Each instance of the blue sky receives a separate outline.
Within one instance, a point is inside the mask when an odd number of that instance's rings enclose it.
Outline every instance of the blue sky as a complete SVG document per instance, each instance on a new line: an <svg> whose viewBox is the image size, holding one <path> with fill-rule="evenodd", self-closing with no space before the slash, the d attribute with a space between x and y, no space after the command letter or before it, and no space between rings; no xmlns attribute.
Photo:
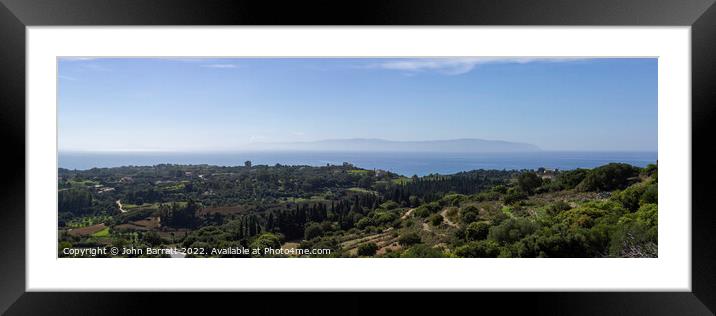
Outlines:
<svg viewBox="0 0 716 316"><path fill-rule="evenodd" d="M281 58L273 59L239 58L202 59L192 58L63 58L58 61L58 102L59 146L61 151L212 151L237 150L254 142L289 142L344 138L378 138L392 140L425 140L475 138L532 143L545 150L630 151L657 151L657 59L543 59L521 58Z"/></svg>

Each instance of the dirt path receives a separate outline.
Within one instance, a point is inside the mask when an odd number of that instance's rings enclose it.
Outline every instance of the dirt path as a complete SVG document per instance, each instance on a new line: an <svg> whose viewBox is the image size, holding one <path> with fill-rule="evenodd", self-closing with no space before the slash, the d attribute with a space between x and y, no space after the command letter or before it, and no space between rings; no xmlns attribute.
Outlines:
<svg viewBox="0 0 716 316"><path fill-rule="evenodd" d="M169 254L170 258L184 258L186 257L186 253L178 251L177 252L173 252Z"/></svg>
<svg viewBox="0 0 716 316"><path fill-rule="evenodd" d="M406 219L411 215L414 210L414 208L412 208L408 210L401 218L402 219Z"/></svg>
<svg viewBox="0 0 716 316"><path fill-rule="evenodd" d="M458 227L458 225L450 220L447 215L448 208L444 208L440 213L440 214L443 218L445 222L446 223L451 226L456 227Z"/></svg>
<svg viewBox="0 0 716 316"><path fill-rule="evenodd" d="M121 203L121 200L117 200L116 203L119 208L120 212L122 213L126 213L127 211L128 210L124 210Z"/></svg>

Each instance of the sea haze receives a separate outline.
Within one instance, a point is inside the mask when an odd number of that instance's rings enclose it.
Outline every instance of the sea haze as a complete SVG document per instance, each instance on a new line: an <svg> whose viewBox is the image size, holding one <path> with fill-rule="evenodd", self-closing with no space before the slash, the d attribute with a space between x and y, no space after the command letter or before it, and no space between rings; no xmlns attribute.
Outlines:
<svg viewBox="0 0 716 316"><path fill-rule="evenodd" d="M380 139L355 138L351 139L334 139L306 142L280 143L252 143L247 148L254 150L289 151L311 151L334 152L382 152L386 153L403 152L440 152L463 153L476 153L499 152L503 153L512 152L529 152L541 150L536 146L532 144L512 142L497 140L489 140L473 138L438 140L408 141L399 141Z"/></svg>
<svg viewBox="0 0 716 316"><path fill-rule="evenodd" d="M433 173L448 174L478 169L536 169L540 167L561 169L592 168L612 162L628 163L640 167L657 162L657 152L607 152L545 151L498 153L395 152L279 151L249 151L245 152L106 152L59 152L59 168L84 170L94 168L129 166L141 166L161 164L204 164L224 166L243 165L246 160L250 160L254 165L299 165L320 166L349 162L360 168L386 170L407 176L416 175L420 176Z"/></svg>

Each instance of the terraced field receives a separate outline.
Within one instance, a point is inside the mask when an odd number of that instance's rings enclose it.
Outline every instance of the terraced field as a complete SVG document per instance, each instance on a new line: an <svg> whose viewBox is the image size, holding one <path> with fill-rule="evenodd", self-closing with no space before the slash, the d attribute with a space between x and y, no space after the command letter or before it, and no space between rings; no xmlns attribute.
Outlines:
<svg viewBox="0 0 716 316"><path fill-rule="evenodd" d="M393 228L389 228L381 233L367 236L356 237L358 236L349 237L342 242L341 245L342 249L352 255L357 255L357 248L363 244L374 243L379 247L378 252L384 253L389 248L399 249L397 244L398 236L393 230Z"/></svg>
<svg viewBox="0 0 716 316"><path fill-rule="evenodd" d="M68 234L72 236L88 236L97 233L108 227L103 223L102 223L94 225L80 228L68 229Z"/></svg>

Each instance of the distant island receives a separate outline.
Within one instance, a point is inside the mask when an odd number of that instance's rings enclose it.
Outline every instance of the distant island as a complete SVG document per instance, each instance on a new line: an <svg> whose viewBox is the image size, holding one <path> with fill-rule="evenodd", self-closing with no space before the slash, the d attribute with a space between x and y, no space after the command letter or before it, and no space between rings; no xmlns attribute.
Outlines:
<svg viewBox="0 0 716 316"><path fill-rule="evenodd" d="M306 142L278 143L253 143L245 148L251 150L290 150L313 151L338 151L355 152L359 151L372 152L449 152L472 153L529 152L540 151L539 147L533 144L495 140L488 140L473 138L452 139L444 140L404 141L399 141L371 138L352 138L350 139L330 139Z"/></svg>

